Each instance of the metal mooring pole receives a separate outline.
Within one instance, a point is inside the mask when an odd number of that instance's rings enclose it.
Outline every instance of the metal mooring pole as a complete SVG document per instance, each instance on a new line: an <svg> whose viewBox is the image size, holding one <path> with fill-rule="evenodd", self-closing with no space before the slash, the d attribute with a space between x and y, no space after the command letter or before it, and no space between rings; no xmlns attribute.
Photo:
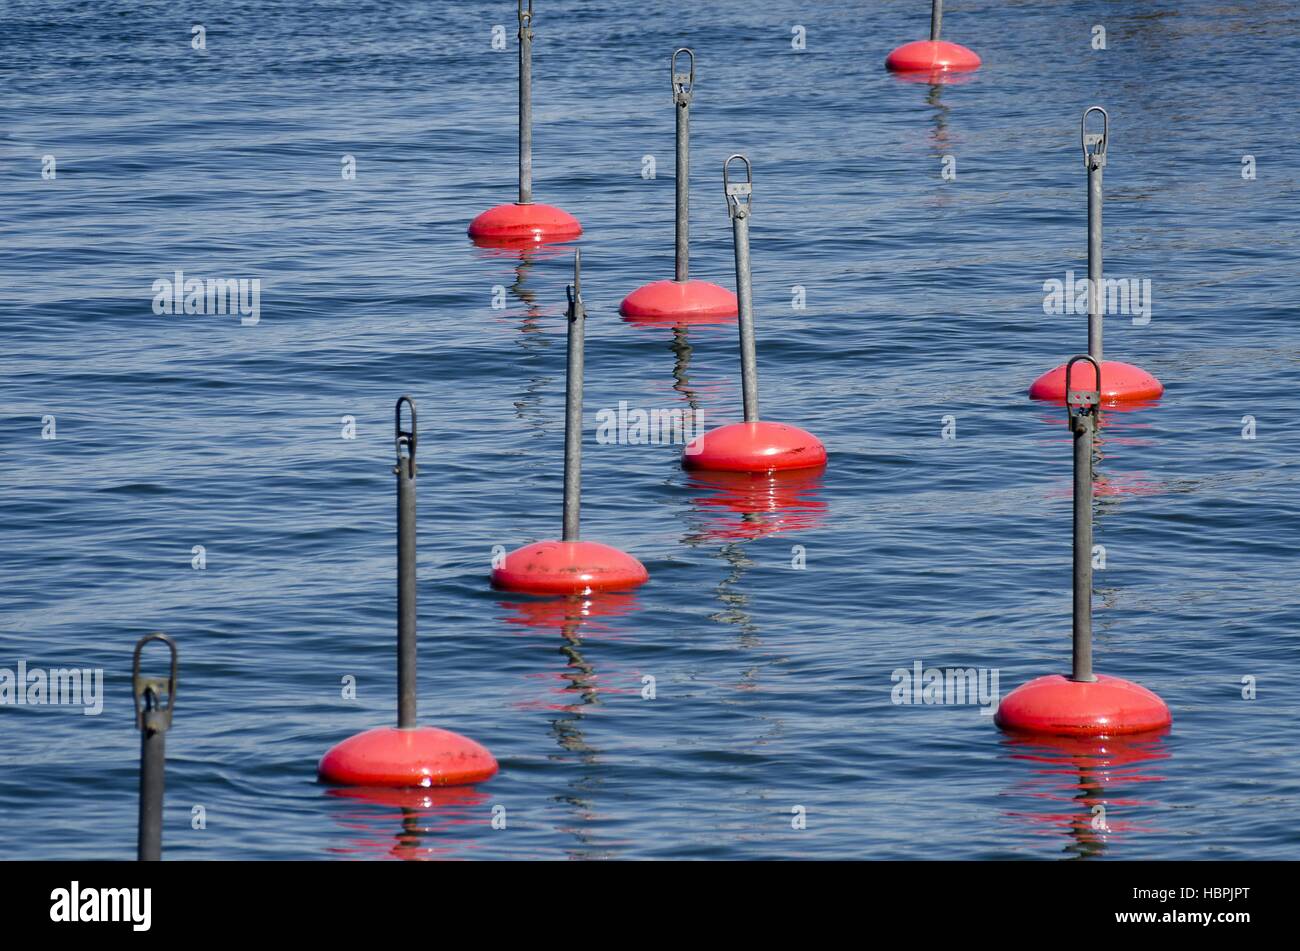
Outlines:
<svg viewBox="0 0 1300 951"><path fill-rule="evenodd" d="M518 0L519 34L519 204L532 204L532 189L531 120L532 116L531 97L531 42L533 37L532 22L532 0Z"/></svg>
<svg viewBox="0 0 1300 951"><path fill-rule="evenodd" d="M689 109L692 98L695 69L695 59L693 51L687 47L675 50L670 61L670 76L676 110L676 263L675 281L682 282L688 281L689 261ZM689 58L689 72L683 73L677 71L676 63L678 56L684 52Z"/></svg>
<svg viewBox="0 0 1300 951"><path fill-rule="evenodd" d="M933 0L932 5L932 9L930 41L938 41L940 36L943 12L943 7L942 0Z"/></svg>
<svg viewBox="0 0 1300 951"><path fill-rule="evenodd" d="M1103 169L1106 163L1108 136L1108 114L1104 108L1094 106L1085 110L1081 122L1082 145L1088 176L1088 275L1089 279L1088 354L1098 361L1103 360L1102 264L1102 231ZM1088 133L1087 118L1091 112L1100 112L1103 121L1101 133Z"/></svg>
<svg viewBox="0 0 1300 951"><path fill-rule="evenodd" d="M165 734L171 723L177 681L177 646L167 634L155 633L141 638L135 646L132 673L136 725L142 734L137 849L138 861L157 861L161 859L161 852L165 759ZM142 649L148 643L155 640L163 642L170 650L170 672L167 678L145 678L140 673Z"/></svg>
<svg viewBox="0 0 1300 951"><path fill-rule="evenodd" d="M759 408L749 242L749 219L752 208L752 164L743 154L733 154L724 161L724 191L733 225L736 279L737 283L742 386L745 422L759 421ZM744 163L747 175L745 182L730 182L729 165L737 158Z"/></svg>
<svg viewBox="0 0 1300 951"><path fill-rule="evenodd" d="M395 408L395 429L397 498L398 628L397 664L398 672L398 729L415 729L417 722L417 594L416 573L417 521L416 517L417 435L416 407L410 397L403 395L397 402ZM402 430L401 419L403 403L410 408L411 424L409 430Z"/></svg>
<svg viewBox="0 0 1300 951"><path fill-rule="evenodd" d="M1092 550L1093 539L1092 510L1093 497L1092 454L1100 402L1101 374L1099 361L1091 356L1079 355L1069 360L1066 370L1067 411L1074 440L1073 535L1073 658L1071 680L1079 682L1094 682L1096 678L1092 670ZM1071 388L1071 372L1078 362L1092 363L1097 385L1095 390L1075 390Z"/></svg>
<svg viewBox="0 0 1300 951"><path fill-rule="evenodd" d="M581 249L575 251L573 284L566 288L569 304L567 312L568 324L564 480L563 541L579 541L580 512L582 420L584 357L584 335L585 309L581 295Z"/></svg>

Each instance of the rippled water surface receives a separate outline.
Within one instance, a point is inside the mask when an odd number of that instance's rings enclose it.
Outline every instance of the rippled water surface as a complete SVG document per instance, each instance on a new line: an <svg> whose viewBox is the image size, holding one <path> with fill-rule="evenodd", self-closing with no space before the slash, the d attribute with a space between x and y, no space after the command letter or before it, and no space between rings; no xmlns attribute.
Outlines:
<svg viewBox="0 0 1300 951"><path fill-rule="evenodd" d="M508 3L81 3L8 0L0 13L0 315L0 666L104 668L103 715L52 707L0 706L0 853L10 858L132 856L138 738L131 721L129 651L141 633L165 629L181 644L181 681L169 752L165 850L170 858L484 857L1297 858L1297 573L1295 80L1300 14L1287 2L950 2L944 32L985 58L971 81L934 87L890 77L883 56L929 28L925 2L646 4L536 0L535 194L580 216L588 319L584 534L636 553L653 577L637 592L576 602L532 601L488 588L490 554L559 532L564 380L564 294L573 246L521 256L474 248L464 234L472 216L515 195L515 9ZM1112 113L1105 222L1107 275L1151 280L1152 320L1108 319L1106 356L1143 365L1168 386L1160 405L1105 418L1096 529L1108 559L1096 582L1097 668L1158 691L1176 718L1169 735L1125 744L1025 744L1002 735L975 705L894 705L892 671L915 665L998 669L1002 690L1069 665L1070 448L1061 410L1025 398L1031 380L1087 344L1082 317L1043 315L1043 281L1087 272L1079 113L1096 102ZM812 429L830 448L826 472L764 492L686 476L673 445L598 445L599 409L699 407L713 424L739 415L735 326L639 327L617 315L624 294L672 273L673 135L667 56L680 43L694 46L692 276L733 284L731 236L719 180L724 155L744 150L754 162L753 270L764 415ZM315 783L316 759L342 737L392 720L394 599L392 404L408 391L421 407L419 603L421 717L487 744L502 772L483 786L413 797L341 795ZM175 273L261 280L260 320L153 314L153 282ZM205 25L206 51L191 48L193 24Z"/></svg>

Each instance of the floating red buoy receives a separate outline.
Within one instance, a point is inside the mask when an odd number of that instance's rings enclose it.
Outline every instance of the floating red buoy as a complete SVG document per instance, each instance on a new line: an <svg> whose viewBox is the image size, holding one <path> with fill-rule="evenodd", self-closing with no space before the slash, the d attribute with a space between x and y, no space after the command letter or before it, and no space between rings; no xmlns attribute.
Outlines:
<svg viewBox="0 0 1300 951"><path fill-rule="evenodd" d="M581 235L583 229L573 216L561 209L550 205L537 203L524 204L514 203L496 206L478 215L470 224L467 234L478 244L485 246L513 246L521 244L570 240Z"/></svg>
<svg viewBox="0 0 1300 951"><path fill-rule="evenodd" d="M905 44L891 52L885 62L889 70L902 73L940 73L970 71L978 68L981 64L980 56L964 46L940 40L943 10L941 0L932 0L931 32L929 41L917 41Z"/></svg>
<svg viewBox="0 0 1300 951"><path fill-rule="evenodd" d="M676 195L675 280L653 282L627 295L620 307L620 312L630 323L702 324L730 320L738 315L737 296L717 284L689 279L689 109L693 97L695 72L695 54L688 48L678 48L670 59L670 82L676 109ZM683 52L689 57L689 72L677 72L676 61Z"/></svg>
<svg viewBox="0 0 1300 951"><path fill-rule="evenodd" d="M713 283L696 280L677 281L673 280L662 280L645 285L628 295L620 305L620 313L631 322L645 324L669 323L674 324L693 324L714 323L735 318L738 312L737 298L734 293Z"/></svg>
<svg viewBox="0 0 1300 951"><path fill-rule="evenodd" d="M981 64L981 58L970 49L954 42L932 41L915 41L904 45L891 52L886 59L886 66L891 71L912 73L955 72L976 70Z"/></svg>
<svg viewBox="0 0 1300 951"><path fill-rule="evenodd" d="M321 780L342 785L384 787L423 787L460 785L481 782L498 772L498 764L486 748L472 740L453 732L432 727L405 729L378 727L353 736L333 747L319 760L318 773Z"/></svg>
<svg viewBox="0 0 1300 951"><path fill-rule="evenodd" d="M1150 690L1124 679L1098 674L1095 682L1075 682L1059 674L1041 676L1024 684L1001 701L994 719L998 726L1008 731L1079 737L1124 735L1160 729L1172 723L1171 715L1165 703Z"/></svg>
<svg viewBox="0 0 1300 951"><path fill-rule="evenodd" d="M685 469L736 472L766 472L823 466L827 459L824 445L815 437L798 427L759 420L757 375L748 226L752 205L752 165L744 155L734 153L724 161L723 183L729 214L732 219L738 294L739 338L744 422L721 426L694 439L683 449L682 464ZM744 182L732 183L729 178L729 165L736 158L745 163L747 176Z"/></svg>
<svg viewBox="0 0 1300 951"><path fill-rule="evenodd" d="M495 587L518 592L541 594L582 594L600 591L616 591L638 586L648 581L648 572L636 558L613 547L596 542L547 540L527 545L508 554L503 563L492 572L492 582Z"/></svg>
<svg viewBox="0 0 1300 951"><path fill-rule="evenodd" d="M683 450L682 463L684 468L733 472L782 471L824 466L827 460L826 448L815 436L798 427L774 422L756 421L731 424L716 428L692 440Z"/></svg>
<svg viewBox="0 0 1300 951"><path fill-rule="evenodd" d="M1073 580L1072 675L1048 675L1021 685L1000 702L994 721L999 727L1011 731L1078 737L1106 736L1144 732L1169 727L1172 718L1164 702L1148 689L1115 677L1094 674L1092 661L1093 535L1093 493L1094 444L1102 399L1100 382L1106 377L1100 364L1090 355L1077 355L1065 367L1067 416L1073 438ZM1090 388L1072 373L1077 362L1091 365Z"/></svg>
<svg viewBox="0 0 1300 951"><path fill-rule="evenodd" d="M395 429L397 493L398 629L398 726L377 728L358 734L332 747L318 763L318 777L323 782L366 787L420 787L456 785L483 781L497 772L497 763L487 750L472 740L443 729L417 726L416 663L416 475L417 426L415 405L404 395L396 403ZM411 429L401 429L402 404L410 407Z"/></svg>
<svg viewBox="0 0 1300 951"><path fill-rule="evenodd" d="M517 203L500 205L478 215L469 225L468 234L476 244L487 246L508 246L570 240L582 234L582 228L574 217L561 209L545 204L534 204L532 198L531 74L532 0L520 0L518 9L519 29L519 104L518 108L519 142L519 198Z"/></svg>
<svg viewBox="0 0 1300 951"><path fill-rule="evenodd" d="M1115 361L1104 361L1101 365L1105 385L1101 390L1102 403L1155 400L1164 393L1164 387L1153 375L1133 365ZM1064 402L1066 398L1066 366L1063 364L1038 378L1029 388L1029 395L1032 399L1059 402ZM1089 365L1079 380L1090 389L1097 389L1096 374Z"/></svg>
<svg viewBox="0 0 1300 951"><path fill-rule="evenodd" d="M584 344L585 308L581 295L581 250L574 258L574 282L569 288L566 384L565 466L562 540L537 542L513 551L492 571L492 584L500 589L535 594L582 594L635 587L648 580L648 572L636 558L608 545L579 541L581 475L582 399L585 351Z"/></svg>

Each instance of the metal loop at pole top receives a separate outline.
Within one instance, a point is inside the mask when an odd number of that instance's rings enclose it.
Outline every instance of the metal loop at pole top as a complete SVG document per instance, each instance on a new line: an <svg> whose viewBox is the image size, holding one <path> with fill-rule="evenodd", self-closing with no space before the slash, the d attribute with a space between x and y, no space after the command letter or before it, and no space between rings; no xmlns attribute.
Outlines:
<svg viewBox="0 0 1300 951"><path fill-rule="evenodd" d="M172 638L163 633L157 632L141 638L134 648L132 675L135 714L137 729L159 733L164 732L170 727L176 692L178 661L177 647ZM151 641L162 641L170 650L170 670L167 678L145 677L141 675L141 658L143 647ZM162 699L165 694L165 704Z"/></svg>
<svg viewBox="0 0 1300 951"><path fill-rule="evenodd" d="M532 0L518 0L518 16L520 25L519 36L522 40L525 31L527 30L531 39L531 24L533 16Z"/></svg>
<svg viewBox="0 0 1300 951"><path fill-rule="evenodd" d="M416 408L412 399L407 395L403 395L397 401L395 407L395 445L397 461L395 472L400 471L400 467L403 457L403 447L407 448L405 458L409 459L409 476L414 479L417 470L415 458L418 438L417 433ZM411 424L409 430L403 430L401 421L402 407L404 403L410 408Z"/></svg>
<svg viewBox="0 0 1300 951"><path fill-rule="evenodd" d="M1081 121L1081 140L1085 166L1090 169L1104 167L1106 163L1106 157L1109 129L1109 119L1107 111L1101 106L1092 106L1084 111ZM1100 113L1102 117L1102 129L1100 133L1089 133L1087 129L1088 115L1094 112Z"/></svg>
<svg viewBox="0 0 1300 951"><path fill-rule="evenodd" d="M585 315L581 293L581 250L576 248L574 260L574 283L566 286L566 294L568 301L568 308L565 316L572 320L581 314Z"/></svg>
<svg viewBox="0 0 1300 951"><path fill-rule="evenodd" d="M695 56L691 48L679 48L674 51L670 60L670 80L675 103L679 105L687 105L692 101L695 76ZM681 53L687 54L689 61L689 72L684 73L678 72L676 62Z"/></svg>
<svg viewBox="0 0 1300 951"><path fill-rule="evenodd" d="M1101 368L1099 362L1090 355L1082 354L1071 357L1066 366L1066 401L1067 415L1073 428L1077 417L1095 413L1100 404L1101 380ZM1075 364L1081 361L1091 362L1095 372L1096 390L1071 390L1072 372Z"/></svg>
<svg viewBox="0 0 1300 951"><path fill-rule="evenodd" d="M737 152L728 157L724 162L723 176L724 182L724 193L726 197L730 217L734 219L748 217L752 208L752 165L747 157ZM744 163L746 171L746 180L742 182L734 182L730 181L729 166L737 158Z"/></svg>

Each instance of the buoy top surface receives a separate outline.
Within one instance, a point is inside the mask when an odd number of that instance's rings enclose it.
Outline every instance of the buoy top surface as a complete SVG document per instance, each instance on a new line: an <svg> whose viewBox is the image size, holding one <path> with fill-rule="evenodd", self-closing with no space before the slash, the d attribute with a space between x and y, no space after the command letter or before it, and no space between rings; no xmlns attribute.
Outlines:
<svg viewBox="0 0 1300 951"><path fill-rule="evenodd" d="M825 465L827 458L825 447L815 436L797 427L776 422L758 421L729 424L707 432L691 441L683 450L682 463L685 469L739 472L766 472L816 467Z"/></svg>
<svg viewBox="0 0 1300 951"><path fill-rule="evenodd" d="M981 65L981 58L971 50L961 45L944 41L923 40L906 44L892 51L886 59L886 68L899 72L933 72L974 70Z"/></svg>
<svg viewBox="0 0 1300 951"><path fill-rule="evenodd" d="M648 580L648 572L636 558L618 549L600 543L584 541L571 542L548 540L527 545L506 555L503 564L492 571L492 584L499 589L536 594L582 594L597 591L621 590L638 586Z"/></svg>
<svg viewBox="0 0 1300 951"><path fill-rule="evenodd" d="M649 324L669 323L676 324L695 324L728 321L738 316L738 301L735 293L720 286L706 281L690 280L683 282L672 280L662 280L642 286L627 296L620 306L620 312L629 322Z"/></svg>
<svg viewBox="0 0 1300 951"><path fill-rule="evenodd" d="M1133 682L1106 675L1097 675L1097 681L1092 683L1076 682L1058 674L1036 678L1013 691L1000 702L995 718L996 725L1008 731L1063 736L1117 736L1158 730L1170 726L1172 719L1166 704L1153 692Z"/></svg>
<svg viewBox="0 0 1300 951"><path fill-rule="evenodd" d="M1114 361L1101 361L1102 390L1101 396L1103 403L1112 403L1155 400L1163 394L1165 388L1154 376L1131 364ZM1029 396L1034 399L1065 403L1066 395L1066 368L1064 364L1040 376L1030 387ZM1096 372L1090 362L1079 361L1072 372L1072 382L1076 390L1097 389Z"/></svg>
<svg viewBox="0 0 1300 951"><path fill-rule="evenodd" d="M462 785L486 780L498 771L498 764L486 748L474 741L453 732L433 727L423 727L407 730L390 727L380 727L353 736L331 748L318 763L318 775L322 781L341 785L383 787L424 787Z"/></svg>
<svg viewBox="0 0 1300 951"><path fill-rule="evenodd" d="M559 208L542 203L520 204L516 203L496 206L478 215L469 225L468 232L471 239L480 245L495 246L570 240L582 235L581 225L573 216Z"/></svg>

